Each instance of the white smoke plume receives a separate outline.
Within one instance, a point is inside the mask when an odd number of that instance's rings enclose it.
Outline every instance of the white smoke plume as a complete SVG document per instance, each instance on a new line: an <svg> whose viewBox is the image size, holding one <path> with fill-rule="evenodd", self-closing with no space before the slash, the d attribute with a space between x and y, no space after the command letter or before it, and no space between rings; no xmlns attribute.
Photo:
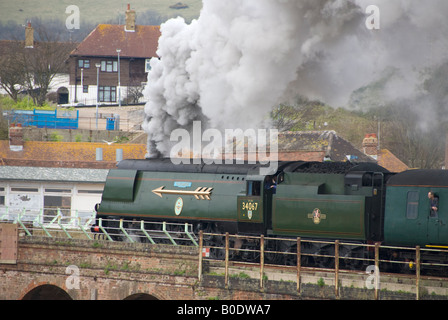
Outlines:
<svg viewBox="0 0 448 320"><path fill-rule="evenodd" d="M448 18L448 0L230 0L226 1L204 0L199 18L188 25L182 18L172 19L162 24L158 52L160 60L152 59L145 95L147 102L145 109L146 117L143 126L148 135L148 156L169 155L171 132L177 128L190 129L194 120L202 121L203 128L256 128L266 124L267 115L276 105L298 95L320 100L335 107L346 106L353 100L353 92L383 79L381 95L384 101L421 97L425 90L423 85L431 73L448 60ZM365 23L369 16L365 9L370 5L376 5L380 11L380 30L369 30ZM444 93L436 103L446 99Z"/></svg>

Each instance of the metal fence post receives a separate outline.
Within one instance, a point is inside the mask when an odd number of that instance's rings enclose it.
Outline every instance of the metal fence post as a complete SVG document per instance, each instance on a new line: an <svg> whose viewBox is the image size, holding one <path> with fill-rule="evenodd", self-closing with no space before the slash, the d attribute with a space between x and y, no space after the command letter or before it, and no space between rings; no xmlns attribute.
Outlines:
<svg viewBox="0 0 448 320"><path fill-rule="evenodd" d="M339 296L339 240L335 240L335 295L337 299Z"/></svg>
<svg viewBox="0 0 448 320"><path fill-rule="evenodd" d="M264 266L264 235L261 235L260 240L260 288L263 289L263 284Z"/></svg>
<svg viewBox="0 0 448 320"><path fill-rule="evenodd" d="M419 300L420 296L420 265L421 261L420 246L416 246L416 300Z"/></svg>
<svg viewBox="0 0 448 320"><path fill-rule="evenodd" d="M203 255L202 257L203 249L203 230L200 230L199 233L199 254L198 271L198 281L200 282L202 279L202 273Z"/></svg>
<svg viewBox="0 0 448 320"><path fill-rule="evenodd" d="M297 239L297 292L300 294L301 270L301 239L299 236Z"/></svg>
<svg viewBox="0 0 448 320"><path fill-rule="evenodd" d="M375 290L375 300L378 300L379 298L379 252L380 244L381 243L377 242L375 244Z"/></svg>
<svg viewBox="0 0 448 320"><path fill-rule="evenodd" d="M229 234L230 233L226 232L225 237L225 288L228 288L229 270Z"/></svg>

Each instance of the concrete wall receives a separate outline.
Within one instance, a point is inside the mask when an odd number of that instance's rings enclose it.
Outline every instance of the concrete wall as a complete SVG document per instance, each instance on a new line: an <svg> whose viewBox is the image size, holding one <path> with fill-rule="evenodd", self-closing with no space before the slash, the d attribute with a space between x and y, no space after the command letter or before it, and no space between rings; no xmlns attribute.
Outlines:
<svg viewBox="0 0 448 320"><path fill-rule="evenodd" d="M26 141L52 141L51 139L56 135L62 136L60 141L67 142L93 142L112 141L116 136L127 141L132 139L137 133L133 132L123 131L106 130L70 129L60 129L38 128L23 128L23 139Z"/></svg>

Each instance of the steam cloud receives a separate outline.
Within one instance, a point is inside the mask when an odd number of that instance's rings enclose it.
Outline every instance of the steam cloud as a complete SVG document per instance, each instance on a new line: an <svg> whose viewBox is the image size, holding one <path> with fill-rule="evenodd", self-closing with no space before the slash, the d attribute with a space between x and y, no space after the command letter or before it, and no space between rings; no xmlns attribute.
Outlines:
<svg viewBox="0 0 448 320"><path fill-rule="evenodd" d="M365 88L373 88L377 97L372 99L374 103L382 104L394 101L419 101L419 108L436 111L446 108L448 78L441 73L448 61L448 21L448 0L232 0L226 1L204 0L199 18L188 25L182 18L172 19L162 25L158 53L161 59L152 59L145 95L146 99L144 129L148 134L148 156L168 155L170 147L170 133L177 128L191 129L193 121L200 120L204 130L207 126L215 128L255 128L268 125L267 116L274 106L298 95L320 100L335 107L360 106L365 100ZM380 10L380 30L369 30L364 23L369 16L365 11L368 5L376 5ZM437 94L428 93L428 86L432 84Z"/></svg>

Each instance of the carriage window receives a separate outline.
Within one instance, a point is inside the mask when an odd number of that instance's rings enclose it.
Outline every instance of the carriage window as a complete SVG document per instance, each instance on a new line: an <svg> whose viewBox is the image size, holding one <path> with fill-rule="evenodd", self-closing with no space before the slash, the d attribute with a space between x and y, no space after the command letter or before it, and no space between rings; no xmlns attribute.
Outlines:
<svg viewBox="0 0 448 320"><path fill-rule="evenodd" d="M247 195L250 196L259 196L260 194L261 181L248 181L247 184Z"/></svg>
<svg viewBox="0 0 448 320"><path fill-rule="evenodd" d="M407 195L407 205L406 218L409 219L417 219L418 215L419 192L417 191L409 191Z"/></svg>

